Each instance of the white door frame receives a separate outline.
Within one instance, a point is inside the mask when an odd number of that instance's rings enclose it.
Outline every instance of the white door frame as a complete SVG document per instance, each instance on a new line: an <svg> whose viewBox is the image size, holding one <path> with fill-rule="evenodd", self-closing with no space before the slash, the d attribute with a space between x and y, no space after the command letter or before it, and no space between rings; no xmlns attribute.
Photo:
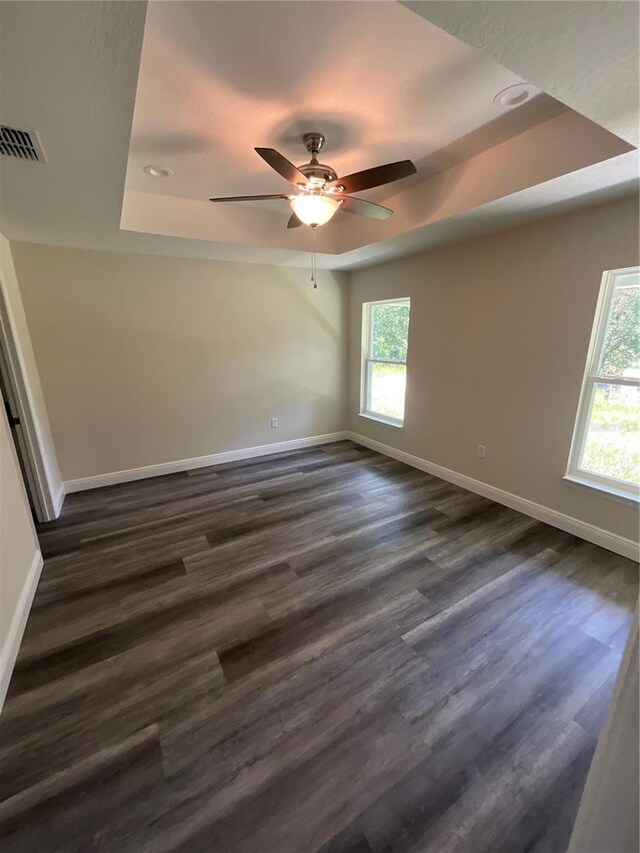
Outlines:
<svg viewBox="0 0 640 853"><path fill-rule="evenodd" d="M24 377L25 373L17 346L3 287L0 281L0 370L9 400L10 407L20 422L11 431L15 435L24 466L24 471L27 481L25 485L30 494L37 521L42 522L54 520L57 516L56 507L48 479L38 430L33 414L33 405L27 384Z"/></svg>

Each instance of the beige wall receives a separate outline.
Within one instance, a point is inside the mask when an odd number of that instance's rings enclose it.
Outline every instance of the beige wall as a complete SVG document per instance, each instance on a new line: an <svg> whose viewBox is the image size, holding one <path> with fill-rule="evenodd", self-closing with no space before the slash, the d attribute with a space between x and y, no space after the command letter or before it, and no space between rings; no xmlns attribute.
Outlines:
<svg viewBox="0 0 640 853"><path fill-rule="evenodd" d="M29 407L36 439L40 450L40 458L33 460L37 468L36 473L40 479L44 478L43 487L47 489L54 505L60 507L62 498L62 482L38 369L36 363L20 291L15 271L10 242L0 233L0 286L11 329L17 363L16 368L20 370L22 387L19 391L24 393L24 401Z"/></svg>
<svg viewBox="0 0 640 853"><path fill-rule="evenodd" d="M638 265L638 199L631 198L536 222L475 240L357 271L351 274L350 303L350 382L349 425L355 432L628 538L638 539L638 509L563 482L602 270ZM405 427L399 430L359 418L361 316L362 302L410 295L411 307ZM477 444L486 445L486 459L477 457Z"/></svg>
<svg viewBox="0 0 640 853"><path fill-rule="evenodd" d="M3 702L31 601L31 596L35 589L33 582L35 561L39 554L39 548L6 417L3 409L0 413L0 709Z"/></svg>
<svg viewBox="0 0 640 853"><path fill-rule="evenodd" d="M346 329L348 304L345 273L320 272L318 290L313 290L307 270L61 248L13 242L13 254L63 479L68 480L343 430L346 418ZM270 417L279 417L279 428L271 429Z"/></svg>
<svg viewBox="0 0 640 853"><path fill-rule="evenodd" d="M579 211L352 273L348 289L345 274L321 272L319 290L311 289L307 270L69 249L14 242L12 250L63 478L68 480L351 428L366 436L622 536L638 539L638 513L634 507L563 482L586 353L602 271L638 263L638 200L632 198ZM359 418L360 325L362 301L395 296L412 296L406 423L401 431ZM349 394L347 418L345 345L349 333ZM486 459L477 458L477 444L486 445ZM279 429L270 429L270 417L279 417Z"/></svg>

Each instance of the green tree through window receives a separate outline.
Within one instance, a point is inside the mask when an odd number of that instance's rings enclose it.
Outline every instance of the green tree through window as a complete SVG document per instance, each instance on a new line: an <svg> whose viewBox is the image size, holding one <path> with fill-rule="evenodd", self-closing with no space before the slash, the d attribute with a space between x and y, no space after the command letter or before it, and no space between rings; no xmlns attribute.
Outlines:
<svg viewBox="0 0 640 853"><path fill-rule="evenodd" d="M605 375L620 375L626 370L631 368L640 369L640 288L636 286L622 286L614 292L604 345L601 369L601 373Z"/></svg>
<svg viewBox="0 0 640 853"><path fill-rule="evenodd" d="M406 361L407 353L407 340L409 321L409 304L378 304L373 307L372 324L372 356L376 358Z"/></svg>

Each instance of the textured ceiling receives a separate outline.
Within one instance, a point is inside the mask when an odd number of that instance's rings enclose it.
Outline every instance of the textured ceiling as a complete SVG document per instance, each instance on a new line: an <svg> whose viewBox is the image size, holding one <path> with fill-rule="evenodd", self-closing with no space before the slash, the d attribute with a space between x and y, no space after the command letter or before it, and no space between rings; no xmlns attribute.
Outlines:
<svg viewBox="0 0 640 853"><path fill-rule="evenodd" d="M226 206L224 211L201 200L210 194L250 190L281 191L282 184L252 152L253 145L274 145L297 161L295 137L312 121L329 136L326 159L342 172L399 157L412 156L421 168L417 177L380 191L399 212L384 224L342 214L317 234L323 265L347 268L554 211L632 192L638 164L629 147L547 96L506 115L495 114L492 99L494 92L523 73L539 85L549 56L541 54L539 73L534 74L535 57L528 56L526 72L490 49L479 53L397 3L325 3L322 20L316 3L274 4L292 11L278 26L251 3L154 3L146 24L165 47L146 70L143 49L146 4L139 2L0 2L0 120L39 131L48 160L45 166L0 158L0 229L11 239L84 247L299 265L307 263L308 231L286 232L283 211ZM587 52L576 49L579 60L566 82L574 96L560 98L570 107L589 97ZM147 180L139 167L155 160L174 169L177 183ZM304 63L306 30L322 34L317 61ZM370 10L356 50L349 28L360 13L356 7ZM619 27L600 21L600 39L618 45ZM581 110L594 119L603 118L596 108ZM203 14L214 16L208 26L201 26ZM215 42L215 64L206 48ZM602 125L621 126L606 115ZM573 4L545 2L547 8ZM128 161L130 186L124 193ZM504 8L530 4L500 3Z"/></svg>
<svg viewBox="0 0 640 853"><path fill-rule="evenodd" d="M628 0L563 0L559 2L528 0L478 2L474 0L447 2L440 0L420 0L416 2L402 2L406 7L524 77L561 101L637 147L640 133L640 3Z"/></svg>

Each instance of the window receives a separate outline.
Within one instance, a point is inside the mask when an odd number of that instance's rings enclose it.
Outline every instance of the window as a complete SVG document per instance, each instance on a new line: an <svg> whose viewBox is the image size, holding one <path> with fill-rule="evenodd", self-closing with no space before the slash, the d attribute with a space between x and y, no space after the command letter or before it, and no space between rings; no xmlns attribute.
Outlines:
<svg viewBox="0 0 640 853"><path fill-rule="evenodd" d="M638 500L638 486L640 482L640 269L634 268L605 272L594 323L566 478L621 496Z"/></svg>
<svg viewBox="0 0 640 853"><path fill-rule="evenodd" d="M404 416L410 298L396 299L363 304L362 375L361 414L395 426L403 426Z"/></svg>

